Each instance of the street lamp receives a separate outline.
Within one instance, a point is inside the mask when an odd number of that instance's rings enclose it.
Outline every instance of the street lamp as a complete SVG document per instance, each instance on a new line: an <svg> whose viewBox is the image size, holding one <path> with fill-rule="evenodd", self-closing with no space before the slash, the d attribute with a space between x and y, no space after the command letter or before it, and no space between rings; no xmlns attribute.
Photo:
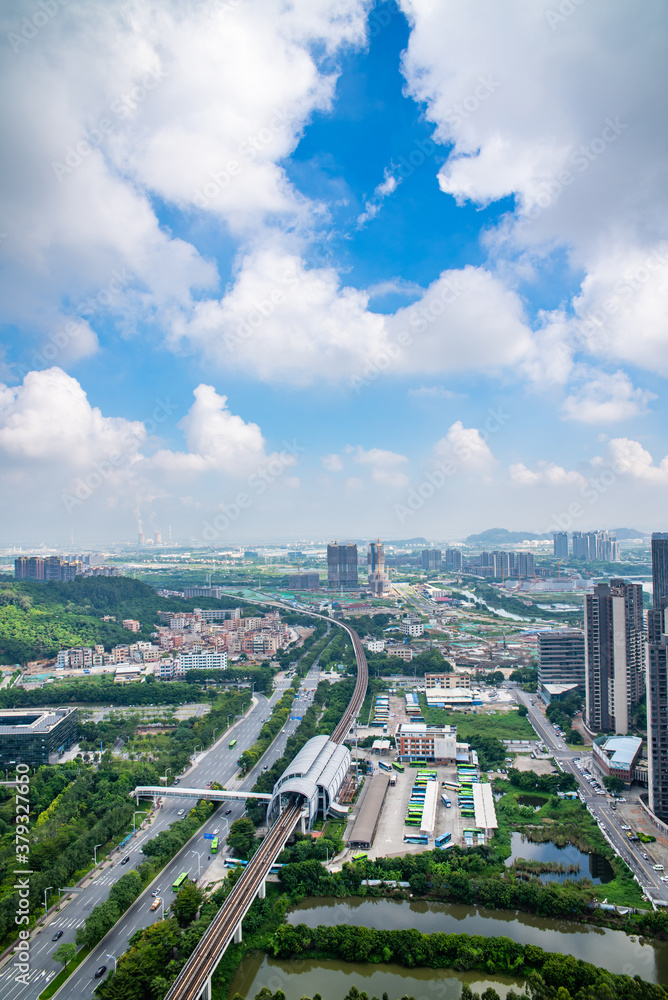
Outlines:
<svg viewBox="0 0 668 1000"><path fill-rule="evenodd" d="M117 966L116 958L113 954L107 953L107 957L112 960L113 960L114 964L114 972L116 972Z"/></svg>
<svg viewBox="0 0 668 1000"><path fill-rule="evenodd" d="M215 744L216 735L217 729L215 729L214 728L213 733L212 745Z"/></svg>
<svg viewBox="0 0 668 1000"><path fill-rule="evenodd" d="M200 878L201 866L201 858L202 854L199 852L192 850L190 853L196 854L198 858L198 879Z"/></svg>
<svg viewBox="0 0 668 1000"><path fill-rule="evenodd" d="M136 831L136 828L135 817L137 814L144 815L143 812L144 811L136 810L133 813L133 835Z"/></svg>
<svg viewBox="0 0 668 1000"><path fill-rule="evenodd" d="M44 893L44 914L46 917L47 909L47 892L54 887L51 887L53 886L45 888Z"/></svg>
<svg viewBox="0 0 668 1000"><path fill-rule="evenodd" d="M229 728L229 721L230 717L235 718L234 713L231 713L227 715L227 728Z"/></svg>
<svg viewBox="0 0 668 1000"><path fill-rule="evenodd" d="M167 780L167 774L171 772L171 768L166 768L165 775L164 774L165 783Z"/></svg>
<svg viewBox="0 0 668 1000"><path fill-rule="evenodd" d="M195 745L195 746L193 749L193 756L195 756L198 748L201 750L202 750L202 746L200 745Z"/></svg>
<svg viewBox="0 0 668 1000"><path fill-rule="evenodd" d="M103 846L102 844L98 844L94 846L94 862L95 866L97 865L97 861L96 854L97 848Z"/></svg>

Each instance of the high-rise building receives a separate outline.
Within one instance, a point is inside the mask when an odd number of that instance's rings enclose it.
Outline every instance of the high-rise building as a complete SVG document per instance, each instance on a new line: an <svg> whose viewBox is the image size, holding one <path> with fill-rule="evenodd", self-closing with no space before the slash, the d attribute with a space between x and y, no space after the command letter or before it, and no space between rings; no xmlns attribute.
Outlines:
<svg viewBox="0 0 668 1000"><path fill-rule="evenodd" d="M358 579L358 560L357 545L353 543L341 544L335 542L327 546L328 588L333 589L355 589L359 586Z"/></svg>
<svg viewBox="0 0 668 1000"><path fill-rule="evenodd" d="M647 712L648 734L648 778L649 808L659 819L668 820L668 626L666 619L666 609L668 605L668 533L655 532L651 537L653 595L653 607L647 614Z"/></svg>
<svg viewBox="0 0 668 1000"><path fill-rule="evenodd" d="M367 559L369 569L368 578L368 585L372 595L380 597L385 593L389 586L389 580L385 572L385 559L383 543L378 540L374 542L370 542L368 550Z"/></svg>
<svg viewBox="0 0 668 1000"><path fill-rule="evenodd" d="M665 606L661 608L653 608L647 612L648 635L647 658L648 789L649 807L654 814L664 821L668 821L668 639Z"/></svg>
<svg viewBox="0 0 668 1000"><path fill-rule="evenodd" d="M442 551L439 549L423 549L421 555L421 560L422 568L428 571L432 571L439 572L442 567Z"/></svg>
<svg viewBox="0 0 668 1000"><path fill-rule="evenodd" d="M660 532L653 532L651 538L652 572L653 596L653 609L664 609L668 604L668 533Z"/></svg>
<svg viewBox="0 0 668 1000"><path fill-rule="evenodd" d="M569 554L568 532L564 531L563 531L553 533L553 552L554 556L560 559L567 559Z"/></svg>
<svg viewBox="0 0 668 1000"><path fill-rule="evenodd" d="M445 555L445 564L446 570L456 571L461 571L463 562L461 550L455 549L447 549Z"/></svg>
<svg viewBox="0 0 668 1000"><path fill-rule="evenodd" d="M548 684L566 685L575 684L584 692L585 688L585 650L584 631L577 629L562 628L538 633L538 683L540 688Z"/></svg>
<svg viewBox="0 0 668 1000"><path fill-rule="evenodd" d="M589 532L573 531L572 536L572 553L574 558L582 559L588 561L596 560L610 562L620 561L619 546L614 532L603 531Z"/></svg>
<svg viewBox="0 0 668 1000"><path fill-rule="evenodd" d="M611 579L609 584L597 584L593 593L585 595L585 648L586 724L592 732L613 732L619 736L628 733L634 707L644 694L644 643L642 625L642 589L640 585L630 584L620 579Z"/></svg>
<svg viewBox="0 0 668 1000"><path fill-rule="evenodd" d="M320 579L319 572L307 572L290 575L288 583L289 589L294 590L314 590L319 588Z"/></svg>
<svg viewBox="0 0 668 1000"><path fill-rule="evenodd" d="M519 552L517 555L517 571L519 577L532 577L535 573L535 558L532 552Z"/></svg>

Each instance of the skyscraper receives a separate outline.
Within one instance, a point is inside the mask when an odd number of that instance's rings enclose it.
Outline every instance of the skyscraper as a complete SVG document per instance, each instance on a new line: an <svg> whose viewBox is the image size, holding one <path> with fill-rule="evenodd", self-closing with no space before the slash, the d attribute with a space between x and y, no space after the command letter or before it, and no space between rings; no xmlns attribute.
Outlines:
<svg viewBox="0 0 668 1000"><path fill-rule="evenodd" d="M457 549L447 549L445 555L446 570L461 571L462 567L462 552Z"/></svg>
<svg viewBox="0 0 668 1000"><path fill-rule="evenodd" d="M555 557L562 559L567 559L569 554L568 533L565 531L562 531L553 533L553 553Z"/></svg>
<svg viewBox="0 0 668 1000"><path fill-rule="evenodd" d="M583 692L585 688L585 652L584 633L578 629L563 628L538 632L538 680L539 688L546 684L577 684Z"/></svg>
<svg viewBox="0 0 668 1000"><path fill-rule="evenodd" d="M354 589L358 587L358 560L357 545L353 543L341 544L335 542L327 546L328 587L335 590L344 589Z"/></svg>
<svg viewBox="0 0 668 1000"><path fill-rule="evenodd" d="M648 735L648 797L650 810L658 817L668 821L668 637L666 633L665 608L653 608L647 612L648 637L647 658L647 713Z"/></svg>
<svg viewBox="0 0 668 1000"><path fill-rule="evenodd" d="M668 533L652 533L651 541L653 594L653 608L647 612L647 712L648 734L648 779L649 807L656 816L668 821L668 638L666 620L666 609L668 605Z"/></svg>
<svg viewBox="0 0 668 1000"><path fill-rule="evenodd" d="M389 586L389 580L385 572L385 559L383 543L378 540L374 542L370 542L368 551L367 560L369 568L368 579L368 585L371 592L374 596L382 596Z"/></svg>
<svg viewBox="0 0 668 1000"><path fill-rule="evenodd" d="M611 579L609 584L597 584L592 594L585 595L585 676L586 704L585 717L588 728L594 732L613 732L619 735L628 733L634 706L644 694L644 644L642 626L642 589L640 585L629 584L620 579Z"/></svg>
<svg viewBox="0 0 668 1000"><path fill-rule="evenodd" d="M653 595L653 608L657 610L668 606L668 533L660 532L654 532L651 537L652 571Z"/></svg>
<svg viewBox="0 0 668 1000"><path fill-rule="evenodd" d="M442 567L442 553L440 549L424 549L421 553L421 560L422 568L426 570L439 572Z"/></svg>

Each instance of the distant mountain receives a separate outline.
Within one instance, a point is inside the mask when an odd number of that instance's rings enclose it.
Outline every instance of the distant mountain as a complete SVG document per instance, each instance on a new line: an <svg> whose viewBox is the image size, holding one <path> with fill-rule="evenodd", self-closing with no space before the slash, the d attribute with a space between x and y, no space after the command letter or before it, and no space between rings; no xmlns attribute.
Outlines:
<svg viewBox="0 0 668 1000"><path fill-rule="evenodd" d="M519 543L526 540L552 540L552 533L537 534L529 531L524 532L512 531L501 528L492 528L478 534L469 535L465 540L466 544L495 546L506 544ZM622 541L633 539L641 540L648 535L635 529L619 528L613 530L617 540Z"/></svg>
<svg viewBox="0 0 668 1000"><path fill-rule="evenodd" d="M469 535L464 541L468 544L472 544L499 545L517 543L527 540L552 540L552 533L537 534L532 532L511 531L501 528L492 528L478 534Z"/></svg>

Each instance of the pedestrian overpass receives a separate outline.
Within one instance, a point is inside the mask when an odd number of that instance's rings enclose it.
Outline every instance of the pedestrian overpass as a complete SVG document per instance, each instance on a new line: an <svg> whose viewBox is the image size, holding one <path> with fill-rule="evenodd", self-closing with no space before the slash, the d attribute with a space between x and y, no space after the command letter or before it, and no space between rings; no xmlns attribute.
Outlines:
<svg viewBox="0 0 668 1000"><path fill-rule="evenodd" d="M138 802L140 798L151 798L156 799L160 797L188 797L196 799L206 799L212 801L242 801L248 799L254 799L268 802L272 799L272 794L243 791L235 791L175 786L164 787L166 786L138 786L130 793Z"/></svg>

